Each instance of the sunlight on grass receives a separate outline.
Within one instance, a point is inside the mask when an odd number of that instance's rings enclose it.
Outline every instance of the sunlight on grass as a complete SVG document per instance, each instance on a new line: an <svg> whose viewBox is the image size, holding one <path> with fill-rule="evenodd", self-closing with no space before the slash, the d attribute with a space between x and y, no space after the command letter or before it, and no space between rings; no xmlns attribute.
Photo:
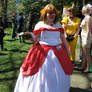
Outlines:
<svg viewBox="0 0 92 92"><path fill-rule="evenodd" d="M5 28L4 30L7 35L10 35L11 33L12 28Z"/></svg>
<svg viewBox="0 0 92 92"><path fill-rule="evenodd" d="M29 41L26 41L26 43L22 43L20 44L18 39L16 40L14 40L12 39L10 33L11 35L11 28L7 29L6 29L8 33L6 35L4 38L4 48L7 50L3 51L0 51L0 92L13 92L16 81L17 78L19 73L19 69L26 55L30 48L33 44Z"/></svg>

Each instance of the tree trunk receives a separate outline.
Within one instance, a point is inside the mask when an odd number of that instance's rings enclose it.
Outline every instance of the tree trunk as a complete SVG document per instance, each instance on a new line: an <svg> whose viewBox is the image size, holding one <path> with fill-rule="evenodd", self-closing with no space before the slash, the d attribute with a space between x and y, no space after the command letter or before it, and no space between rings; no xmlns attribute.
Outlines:
<svg viewBox="0 0 92 92"><path fill-rule="evenodd" d="M8 0L0 0L0 17L1 15L4 23L5 24L7 24L7 4Z"/></svg>
<svg viewBox="0 0 92 92"><path fill-rule="evenodd" d="M4 0L4 9L3 7L4 11L3 9L4 17L4 22L6 26L7 24L7 4L8 0Z"/></svg>
<svg viewBox="0 0 92 92"><path fill-rule="evenodd" d="M0 16L2 16L2 12L3 8L2 6L3 4L3 0L0 0Z"/></svg>

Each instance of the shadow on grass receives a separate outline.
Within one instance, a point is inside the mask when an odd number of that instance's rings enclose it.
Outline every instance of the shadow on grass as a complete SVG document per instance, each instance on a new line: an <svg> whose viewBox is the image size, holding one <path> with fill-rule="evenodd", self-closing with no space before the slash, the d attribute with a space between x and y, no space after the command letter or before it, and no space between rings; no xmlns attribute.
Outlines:
<svg viewBox="0 0 92 92"><path fill-rule="evenodd" d="M8 58L6 58L8 61L6 63L5 59L2 59L1 63L0 61L0 85L2 85L2 87L0 87L0 92L13 92L16 81L17 78L16 78L18 75L18 71L20 67L19 66L21 62L16 62L16 59L15 61L13 55L12 51L20 52L20 51L19 49L13 49L9 51L8 54ZM20 57L19 60L22 61L22 57ZM21 52L25 52L23 51L21 51ZM11 61L13 62L10 62Z"/></svg>
<svg viewBox="0 0 92 92"><path fill-rule="evenodd" d="M75 88L71 87L70 90L70 92L92 92L91 88L90 90L85 89Z"/></svg>
<svg viewBox="0 0 92 92"><path fill-rule="evenodd" d="M28 44L34 44L30 41L31 42L27 41L24 40L24 41L19 44L23 43ZM18 39L7 39L9 40L4 40L7 41L12 42L13 41L20 40Z"/></svg>
<svg viewBox="0 0 92 92"><path fill-rule="evenodd" d="M23 52L27 53L29 51L17 49L12 49L8 51L14 52L18 52L22 53Z"/></svg>
<svg viewBox="0 0 92 92"><path fill-rule="evenodd" d="M13 77L11 78L0 78L0 82L5 81L16 80L17 78L18 77Z"/></svg>
<svg viewBox="0 0 92 92"><path fill-rule="evenodd" d="M34 43L30 42L24 41L24 43L29 44L33 45L32 44Z"/></svg>
<svg viewBox="0 0 92 92"><path fill-rule="evenodd" d="M7 41L12 42L13 41L17 41L14 39L7 39L9 40L4 40Z"/></svg>
<svg viewBox="0 0 92 92"><path fill-rule="evenodd" d="M0 53L0 56L7 55L9 54L4 53Z"/></svg>
<svg viewBox="0 0 92 92"><path fill-rule="evenodd" d="M11 60L10 62L8 61L9 62L0 63L0 66L3 65L11 63Z"/></svg>
<svg viewBox="0 0 92 92"><path fill-rule="evenodd" d="M11 71L15 71L19 69L19 67L14 68L14 67L10 69L7 69L0 71L0 73L11 72Z"/></svg>

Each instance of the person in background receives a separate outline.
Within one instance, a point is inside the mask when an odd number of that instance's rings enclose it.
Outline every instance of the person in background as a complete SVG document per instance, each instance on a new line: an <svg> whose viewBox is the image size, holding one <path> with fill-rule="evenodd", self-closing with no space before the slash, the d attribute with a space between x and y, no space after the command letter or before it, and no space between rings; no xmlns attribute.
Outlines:
<svg viewBox="0 0 92 92"><path fill-rule="evenodd" d="M63 18L61 21L61 22L64 26L65 31L65 35L69 49L70 50L71 58L72 63L74 63L75 59L75 51L77 43L79 31L80 31L80 18L76 17L76 8L75 7L73 8L68 8L68 16Z"/></svg>
<svg viewBox="0 0 92 92"><path fill-rule="evenodd" d="M3 39L5 35L4 30L4 24L2 20L2 16L0 16L0 38L1 50L2 52L4 49L4 44Z"/></svg>
<svg viewBox="0 0 92 92"><path fill-rule="evenodd" d="M73 66L71 60L70 62L70 57L68 48L65 37L64 36L64 31L61 24L58 20L57 16L59 12L58 11L52 4L47 4L41 11L41 21L40 21L36 24L33 32L34 36L33 40L35 41L33 46L30 49L26 57L25 58L23 63L20 69L20 73L15 87L14 92L69 92L70 86L70 75L72 74L73 70Z"/></svg>
<svg viewBox="0 0 92 92"><path fill-rule="evenodd" d="M18 14L20 15L16 17L18 18L16 19L17 23L17 33L21 34L19 33L23 32L24 22L23 13L22 12ZM22 38L21 37L19 34L19 42L21 43Z"/></svg>
<svg viewBox="0 0 92 92"><path fill-rule="evenodd" d="M27 18L27 22L26 27L28 31L28 32L32 32L32 23L33 25L32 13L30 12Z"/></svg>
<svg viewBox="0 0 92 92"><path fill-rule="evenodd" d="M84 7L83 5L82 12L83 16L84 14L84 19L83 19L81 24L82 30L81 34L82 40L82 54L83 52L82 59L82 64L81 69L85 69L84 70L83 72L87 72L85 73L89 72L90 66L92 63L92 59L91 55L90 50L92 43L92 31L91 33L92 25L92 20L90 14L90 9L86 4Z"/></svg>
<svg viewBox="0 0 92 92"><path fill-rule="evenodd" d="M62 17L60 18L64 19L62 18L67 17L68 13L67 15L68 11L67 13L68 9L68 6L64 6L63 9Z"/></svg>
<svg viewBox="0 0 92 92"><path fill-rule="evenodd" d="M16 35L16 26L17 28L16 21L16 14L14 12L12 15L12 39L15 39Z"/></svg>

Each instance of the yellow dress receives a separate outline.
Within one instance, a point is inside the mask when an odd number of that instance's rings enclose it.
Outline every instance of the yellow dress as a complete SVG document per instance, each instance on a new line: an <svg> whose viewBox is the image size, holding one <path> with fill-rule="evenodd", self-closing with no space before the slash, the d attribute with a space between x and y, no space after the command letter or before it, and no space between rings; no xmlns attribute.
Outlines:
<svg viewBox="0 0 92 92"><path fill-rule="evenodd" d="M80 19L77 17L76 16L70 25L70 19L68 17L64 17L61 22L62 23L65 25L65 30L66 34L68 34L72 35L70 34L74 35L77 31L80 24ZM75 50L77 42L78 37L79 36L75 37L76 38L72 41L71 42L67 41L68 46L71 54L71 60L74 61L75 61Z"/></svg>

